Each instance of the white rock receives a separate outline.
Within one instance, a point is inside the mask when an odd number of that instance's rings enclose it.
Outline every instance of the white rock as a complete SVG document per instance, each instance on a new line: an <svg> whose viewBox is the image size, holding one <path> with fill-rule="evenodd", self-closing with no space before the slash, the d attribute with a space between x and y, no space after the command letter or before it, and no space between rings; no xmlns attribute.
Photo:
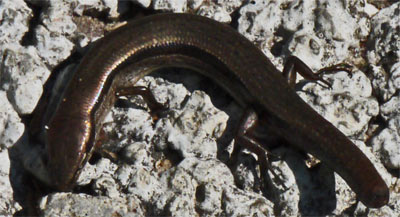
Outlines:
<svg viewBox="0 0 400 217"><path fill-rule="evenodd" d="M28 30L28 21L32 18L31 9L27 7L26 3L22 0L2 0L0 3L0 45L12 43L17 43L21 40L24 35Z"/></svg>
<svg viewBox="0 0 400 217"><path fill-rule="evenodd" d="M223 213L229 216L248 216L246 215L255 216L275 216L273 210L274 204L257 194L250 192L241 190L237 188L225 188L221 197L221 201L223 201L224 208Z"/></svg>
<svg viewBox="0 0 400 217"><path fill-rule="evenodd" d="M42 14L41 19L42 23L50 33L57 33L60 35L64 35L71 34L76 30L76 26L73 21L71 15L70 17L71 12L70 7L67 1L61 1L53 2L49 1L49 3L47 7L45 7L46 12L45 10Z"/></svg>
<svg viewBox="0 0 400 217"><path fill-rule="evenodd" d="M0 106L0 144L1 144L8 148L12 146L20 137L23 133L24 129L24 124L22 124L20 119L18 115L14 110L10 103L9 103L5 93L4 91L0 91L0 102L2 106Z"/></svg>
<svg viewBox="0 0 400 217"><path fill-rule="evenodd" d="M400 101L399 96L393 94L399 91L400 85L399 79L400 69L400 34L397 33L400 26L400 20L397 14L400 7L400 3L396 3L391 6L381 10L372 18L372 31L368 42L369 46L368 55L368 59L372 65L372 74L374 77L373 85L380 97L385 103L380 107L382 116L387 123L386 128L379 132L377 136L373 138L371 142L375 150L381 153L381 159L388 168L395 169L400 169L400 160L399 156L400 150L400 134L399 136L400 128L399 109Z"/></svg>
<svg viewBox="0 0 400 217"><path fill-rule="evenodd" d="M168 140L172 145L173 148L182 152L183 157L193 156L204 157L216 157L217 147L216 143L209 137L217 137L221 136L225 128L228 116L222 112L214 108L209 97L202 92L195 91L189 98L183 109L175 114L173 114L168 127L160 127L168 130ZM199 147L200 143L202 147Z"/></svg>
<svg viewBox="0 0 400 217"><path fill-rule="evenodd" d="M171 11L172 12L179 13L186 12L188 8L187 7L187 0L177 0L173 1L165 0L154 0L153 3L153 8L157 10Z"/></svg>
<svg viewBox="0 0 400 217"><path fill-rule="evenodd" d="M230 13L224 10L225 9L218 6L219 5L209 4L211 5L206 5L199 7L198 13L199 15L211 18L220 22L227 23L231 22L231 20Z"/></svg>
<svg viewBox="0 0 400 217"><path fill-rule="evenodd" d="M43 198L40 207L43 212L43 216L96 216L100 215L111 216L145 216L141 202L133 197L128 199L122 198L112 198L101 196L96 196L98 197L83 194L61 193L55 193L47 196Z"/></svg>
<svg viewBox="0 0 400 217"><path fill-rule="evenodd" d="M347 56L351 55L350 48L357 50L359 47L358 39L353 36L356 35L361 38L366 37L368 26L365 22L359 22L363 17L357 14L355 17L349 14L340 1L319 1L318 3L310 1L300 1L289 3L282 1L252 1L251 3L242 7L240 11L241 17L239 20L239 32L246 36L250 41L260 42L261 48L272 61L275 64L282 65L282 55L296 55L313 69L317 69L334 64L340 63ZM366 34L364 35L356 34L357 31ZM345 26L348 28L341 28Z"/></svg>
<svg viewBox="0 0 400 217"><path fill-rule="evenodd" d="M379 110L378 103L375 98L371 97L372 89L369 79L360 71L352 72L352 77L349 77L346 72L342 72L324 76L332 85L332 90L313 83L306 84L298 94L325 118L329 121L346 135L359 136L366 132L370 119L378 114ZM313 93L319 93L316 97Z"/></svg>
<svg viewBox="0 0 400 217"><path fill-rule="evenodd" d="M40 59L36 50L31 46L26 48L19 46L9 46L4 50L3 61L3 77L1 81L3 88L7 90L7 94L16 111L21 114L27 114L32 112L36 105L42 93L43 85L49 76L50 72Z"/></svg>
<svg viewBox="0 0 400 217"><path fill-rule="evenodd" d="M199 15L205 16L211 18L220 22L227 23L231 22L231 18L230 14L240 7L242 3L242 1L236 0L219 0L217 1L213 1L206 3L208 4L203 4L198 8L197 13Z"/></svg>
<svg viewBox="0 0 400 217"><path fill-rule="evenodd" d="M50 32L43 26L39 25L36 29L35 32L37 40L37 44L36 47L41 58L43 58L46 63L52 66L56 65L67 58L71 54L74 44L68 39L65 36Z"/></svg>
<svg viewBox="0 0 400 217"><path fill-rule="evenodd" d="M94 165L89 164L88 162L82 171L81 174L78 179L77 182L78 185L84 185L88 184L92 181L98 179L104 178L105 179L112 177L118 168L115 164L111 163L109 159L103 158L102 158ZM115 188L112 186L110 186L110 188ZM94 189L97 190L99 189Z"/></svg>
<svg viewBox="0 0 400 217"><path fill-rule="evenodd" d="M7 149L2 149L1 147L0 152L0 190L1 194L0 195L0 215L2 215L6 216L11 215L17 211L19 211L21 208L18 203L14 201L13 192L9 177L10 173L10 162L9 155ZM0 132L2 131L0 128Z"/></svg>
<svg viewBox="0 0 400 217"><path fill-rule="evenodd" d="M400 36L399 32L400 24L400 19L398 15L398 11L400 7L400 3L398 2L390 6L379 11L371 20L371 33L367 42L367 55L369 63L372 64L373 70L372 74L374 78L373 85L382 100L386 101L399 89L398 82L393 85L393 81L397 79L398 75L400 55Z"/></svg>
<svg viewBox="0 0 400 217"><path fill-rule="evenodd" d="M77 14L82 16L84 11L88 10L93 9L99 12L106 11L108 11L107 17L108 16L111 18L116 18L119 16L118 9L118 1L116 0L87 0L83 1L66 1L61 4L58 2L54 2L51 6L57 8L55 7L60 7L59 5L63 5L62 8L63 7L68 10L73 10L73 12ZM70 17L72 15L71 12L68 12Z"/></svg>
<svg viewBox="0 0 400 217"><path fill-rule="evenodd" d="M400 125L400 117L399 119L400 111L400 97L398 96L393 97L386 103L381 106L382 116L386 119L388 123L387 128L383 129L371 142L375 150L379 151L382 156L382 160L387 167L394 169L400 169L400 137L399 133Z"/></svg>

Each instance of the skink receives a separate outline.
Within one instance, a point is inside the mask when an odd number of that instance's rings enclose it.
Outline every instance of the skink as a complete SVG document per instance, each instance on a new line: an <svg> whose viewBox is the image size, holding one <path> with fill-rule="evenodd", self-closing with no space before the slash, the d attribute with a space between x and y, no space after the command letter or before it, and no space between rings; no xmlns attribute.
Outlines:
<svg viewBox="0 0 400 217"><path fill-rule="evenodd" d="M313 155L329 166L343 178L367 207L380 207L388 203L389 189L370 161L347 137L317 113L299 97L282 75L261 51L248 40L230 27L207 18L186 14L160 14L138 19L119 28L96 42L83 59L66 86L59 100L52 104L47 110L42 132L47 151L46 167L48 178L41 178L58 190L67 191L72 189L81 170L92 154L105 116L117 98L116 94L119 90L132 88L138 80L157 69L174 66L192 69L210 78L223 87L243 108L250 108L264 120L258 127L267 127L276 135L295 147Z"/></svg>

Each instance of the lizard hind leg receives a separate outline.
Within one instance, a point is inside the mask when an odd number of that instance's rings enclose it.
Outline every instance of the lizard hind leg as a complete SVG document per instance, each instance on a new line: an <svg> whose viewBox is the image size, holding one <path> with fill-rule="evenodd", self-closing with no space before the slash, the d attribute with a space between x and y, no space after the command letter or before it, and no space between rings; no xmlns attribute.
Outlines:
<svg viewBox="0 0 400 217"><path fill-rule="evenodd" d="M277 196L277 191L272 189L275 188L269 175L268 170L285 190L286 189L285 185L280 180L277 174L273 170L269 161L271 154L268 150L279 145L279 138L271 132L269 133L267 128L264 127L264 122L260 128L259 121L259 117L257 113L252 109L248 107L242 117L236 133L234 147L230 158L228 162L228 166L232 169L238 161L238 158L242 148L245 148L257 155L260 174L261 188L264 192L268 198L273 199ZM238 181L235 177L235 180L238 184ZM267 189L271 190L265 191Z"/></svg>

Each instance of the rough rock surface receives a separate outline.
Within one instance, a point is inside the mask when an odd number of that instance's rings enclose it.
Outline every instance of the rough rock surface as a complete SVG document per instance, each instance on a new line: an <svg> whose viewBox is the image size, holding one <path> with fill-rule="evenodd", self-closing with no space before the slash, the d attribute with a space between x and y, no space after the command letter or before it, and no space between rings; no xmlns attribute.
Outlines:
<svg viewBox="0 0 400 217"><path fill-rule="evenodd" d="M392 191L389 205L378 209L368 209L361 203L357 203L355 195L343 180L323 164L310 169L306 166L302 155L289 147L278 147L272 151L271 168L268 172L271 182L267 189L260 190L259 170L256 156L245 149L231 170L226 163L232 148L234 132L243 111L225 92L209 80L190 72L179 70L156 73L141 80L140 85L149 86L159 102L168 102L169 111L156 122L153 121L143 100L139 97L123 98L107 117L104 126L108 138L103 145L104 149L118 154L118 162L103 157L89 162L85 167L78 181L81 191L70 193L51 193L41 198L39 212L46 216L70 216L119 215L124 216L151 215L188 216L200 215L255 216L340 215L395 216L400 213L400 137L399 100L400 48L400 2L380 8L360 1L288 1L182 0L178 1L164 0L119 2L115 0L67 1L38 1L2 0L0 4L0 120L0 180L2 188L0 200L0 215L11 215L22 209L18 196L22 188L19 174L23 170L15 160L10 160L8 149L16 143L27 141L24 124L38 102L50 73L58 73L66 68L73 68L70 63L77 63L84 47L125 21L123 17L132 18L145 7L161 11L195 13L227 23L232 22L239 32L257 45L280 70L288 55L296 55L314 70L345 61L355 66L351 77L343 72L323 76L333 85L331 90L298 77L296 89L301 97L323 116L353 140L374 164ZM23 152L29 153L29 145L25 145Z"/></svg>

